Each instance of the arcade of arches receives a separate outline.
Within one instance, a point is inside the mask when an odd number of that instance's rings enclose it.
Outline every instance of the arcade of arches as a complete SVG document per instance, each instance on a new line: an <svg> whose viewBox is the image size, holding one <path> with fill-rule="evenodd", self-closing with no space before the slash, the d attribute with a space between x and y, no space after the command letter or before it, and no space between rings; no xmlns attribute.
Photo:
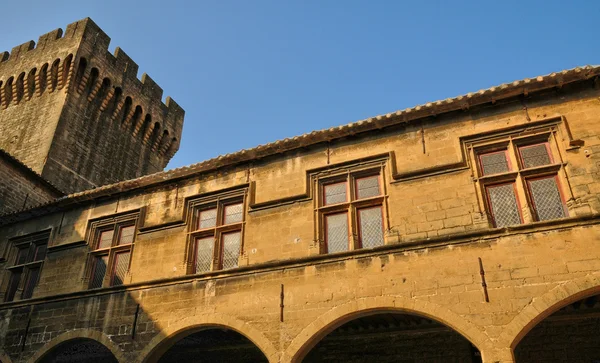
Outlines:
<svg viewBox="0 0 600 363"><path fill-rule="evenodd" d="M306 343L291 360L295 362L341 362L356 363L377 361L382 362L458 362L478 363L486 360L475 345L456 331L446 325L428 317L403 311L381 310L368 310L362 313L351 314L328 325ZM549 362L595 363L600 361L600 295L592 295L563 306L533 326L521 339L514 350L514 361L518 363ZM240 333L222 326L208 326L188 329L165 339L145 357L139 357L138 361L163 363L210 362L268 363L269 359L260 348L247 337ZM60 342L38 355L36 362L49 363L119 362L111 350L98 341L88 338L75 338ZM0 356L1 362L10 362L9 358ZM271 357L271 362L286 360Z"/></svg>

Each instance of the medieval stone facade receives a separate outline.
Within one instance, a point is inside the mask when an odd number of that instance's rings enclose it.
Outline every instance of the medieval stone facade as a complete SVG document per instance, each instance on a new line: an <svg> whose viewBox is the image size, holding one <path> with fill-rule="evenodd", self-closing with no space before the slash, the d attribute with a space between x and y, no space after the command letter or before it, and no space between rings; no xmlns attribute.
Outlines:
<svg viewBox="0 0 600 363"><path fill-rule="evenodd" d="M600 360L600 222L600 127L597 121L600 110L600 67L583 67L504 85L237 152L186 167L82 191L27 210L2 216L0 231L2 266L0 317L1 362L101 361L136 362L205 361L210 362L371 362L592 362ZM73 56L73 79L82 104L94 93L108 99L116 81L86 89L90 59L83 63ZM175 150L159 134L142 127L136 134L150 135L146 146L158 150ZM144 119L131 105L124 120L99 117L85 128L100 122L138 124Z"/></svg>

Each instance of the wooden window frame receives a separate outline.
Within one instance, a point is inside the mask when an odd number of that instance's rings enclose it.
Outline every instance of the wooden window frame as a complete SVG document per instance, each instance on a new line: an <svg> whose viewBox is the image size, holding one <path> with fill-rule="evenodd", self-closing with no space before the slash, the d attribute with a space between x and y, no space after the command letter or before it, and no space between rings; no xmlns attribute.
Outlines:
<svg viewBox="0 0 600 363"><path fill-rule="evenodd" d="M139 226L138 227L139 214L112 217L105 218L91 223L91 227L88 239L88 243L90 248L88 255L86 272L84 280L88 289L96 289L123 285L127 284L126 278L130 271L134 248ZM127 262L127 268L123 277L122 284L115 285L116 267L117 254L124 253L129 252L129 258ZM107 256L107 262L102 281L100 286L93 286L95 280L94 277L98 260L104 256ZM122 230L129 227L133 227L134 229L131 242L126 244L119 244L122 236ZM109 247L99 248L100 238L103 232L113 231L113 233Z"/></svg>
<svg viewBox="0 0 600 363"><path fill-rule="evenodd" d="M549 157L550 163L550 164L554 164L554 159L551 148L550 147L550 143L547 141L543 141L541 142L537 142L524 144L520 145L516 145L517 154L518 154L519 165L519 169L526 169L524 166L524 162L522 152L523 149L528 148L539 145L544 145L544 146Z"/></svg>
<svg viewBox="0 0 600 363"><path fill-rule="evenodd" d="M8 260L12 265L6 268L7 273L7 286L3 289L4 293L3 300L5 302L22 300L32 298L40 279L44 262L48 252L50 231L36 233L26 236L17 238L10 241L10 248ZM38 274L31 288L31 296L26 296L30 282L30 276L32 270L38 270ZM19 252L25 249L28 250L24 262L18 264ZM45 251L42 259L35 259L38 253L37 249L45 244ZM13 278L19 274L18 281L13 286ZM10 294L11 287L14 287L14 293Z"/></svg>
<svg viewBox="0 0 600 363"><path fill-rule="evenodd" d="M373 206L369 206L358 208L356 210L357 226L358 242L357 240L359 248L360 249L364 248L363 243L363 239L360 215L360 211L363 210L373 209L378 208L380 209L381 217L381 222L382 234L385 230L384 213L383 206L381 205L371 205ZM380 194L381 192L381 186L380 189Z"/></svg>
<svg viewBox="0 0 600 363"><path fill-rule="evenodd" d="M243 254L244 248L244 232L247 208L246 201L246 189L204 198L198 198L189 202L190 217L189 221L190 231L188 232L187 265L187 274L200 274L223 269L223 259L224 249L223 236L230 233L240 233L240 241L238 261L236 268L240 266L239 259ZM210 268L206 271L197 271L196 269L198 240L212 237L213 243L213 255L211 261ZM225 214L227 206L241 204L242 208L242 216L241 221L225 224ZM201 211L217 209L215 226L199 229L200 215Z"/></svg>
<svg viewBox="0 0 600 363"><path fill-rule="evenodd" d="M505 185L512 185L517 207L518 215L519 213L520 224L524 224L524 217L520 206L522 205L520 201L518 192L516 184L516 181L507 181L509 182L493 183L489 183L484 185L484 191L491 221L495 227L496 225L496 218L493 211L489 193L489 188L497 187Z"/></svg>
<svg viewBox="0 0 600 363"><path fill-rule="evenodd" d="M536 221L540 220L538 212L537 207L533 198L530 183L531 181L551 178L555 181L557 189L559 193L560 200L563 208L564 218L569 216L568 209L566 205L566 200L561 185L558 175L555 173L550 174L545 174L524 178L524 184L526 185L527 197L529 202L531 206L532 212ZM552 161L552 157L550 154L550 158Z"/></svg>
<svg viewBox="0 0 600 363"><path fill-rule="evenodd" d="M508 148L505 147L500 149L496 148L489 150L489 149L481 152L477 154L478 163L479 171L480 175L485 176L490 176L494 175L503 174L503 173L491 174L485 174L483 165L482 156L494 154L504 153L505 158L507 162L507 166L508 170L504 173L510 173L509 172L513 171L511 160Z"/></svg>
<svg viewBox="0 0 600 363"><path fill-rule="evenodd" d="M316 207L318 227L319 252L322 254L329 254L328 243L328 234L327 217L338 214L346 213L348 220L348 244L346 252L361 249L363 248L360 227L359 210L373 208L377 207L381 208L382 232L384 236L383 245L385 245L386 218L385 217L387 209L386 206L387 197L385 187L383 167L381 164L373 167L367 167L363 169L347 169L340 172L319 177L317 184L319 191L317 194L319 198L316 203ZM358 199L358 192L357 183L360 179L378 176L379 195L375 196ZM331 204L325 204L325 190L327 186L346 183L346 202Z"/></svg>
<svg viewBox="0 0 600 363"><path fill-rule="evenodd" d="M569 215L566 205L565 191L563 189L562 175L564 174L564 163L555 161L556 155L560 156L561 152L556 137L556 128L544 129L537 133L531 132L524 135L518 134L503 136L499 138L484 140L468 145L472 159L476 160L473 176L478 196L482 202L488 217L488 221L491 227L496 228L496 224L487 188L504 184L513 183L518 210L522 224L539 221L529 186L529 180L554 176L561 198L565 218ZM492 153L497 153L505 151L509 172L484 175L481 156ZM521 151L526 148L544 144L550 163L546 165L524 168L524 163Z"/></svg>

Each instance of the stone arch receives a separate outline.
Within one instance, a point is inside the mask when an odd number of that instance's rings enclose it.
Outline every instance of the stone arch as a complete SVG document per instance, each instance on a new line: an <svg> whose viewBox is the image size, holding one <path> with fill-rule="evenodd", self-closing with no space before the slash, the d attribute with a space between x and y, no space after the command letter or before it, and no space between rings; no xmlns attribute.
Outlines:
<svg viewBox="0 0 600 363"><path fill-rule="evenodd" d="M13 95L13 87L14 77L9 77L11 78L8 78L4 85L3 90L3 107L5 108L9 106L12 101Z"/></svg>
<svg viewBox="0 0 600 363"><path fill-rule="evenodd" d="M62 64L62 67L59 88L63 89L62 88L69 83L69 79L70 73L72 69L73 54L69 54L64 60Z"/></svg>
<svg viewBox="0 0 600 363"><path fill-rule="evenodd" d="M77 329L62 334L53 339L48 342L36 352L30 360L32 362L37 362L47 354L51 352L55 348L61 344L76 339L88 339L93 340L101 344L111 351L111 352L119 362L124 362L128 361L117 345L110 340L110 338L100 331L89 329Z"/></svg>
<svg viewBox="0 0 600 363"><path fill-rule="evenodd" d="M47 86L48 63L45 63L45 64L41 66L40 71L37 73L36 78L36 89L39 97L44 92Z"/></svg>
<svg viewBox="0 0 600 363"><path fill-rule="evenodd" d="M260 349L270 362L278 362L278 352L269 340L258 330L252 327L247 323L227 315L216 313L192 316L183 319L165 328L155 337L146 346L139 354L138 363L151 363L161 349L170 347L169 343L175 341L187 332L207 328L218 327L232 330L244 336Z"/></svg>
<svg viewBox="0 0 600 363"><path fill-rule="evenodd" d="M590 296L600 294L600 272L598 272L563 283L551 289L540 297L533 298L531 303L526 307L504 328L499 340L505 345L514 350L521 340L538 324L550 315L563 307L582 299Z"/></svg>
<svg viewBox="0 0 600 363"><path fill-rule="evenodd" d="M339 326L358 317L376 314L382 312L401 312L414 313L437 321L449 327L460 334L478 348L484 358L485 352L493 350L492 342L486 337L483 332L467 321L448 309L428 301L417 301L413 299L396 296L387 296L385 297L370 297L362 298L334 307L307 326L295 337L283 353L282 362L301 362L302 358L325 336Z"/></svg>
<svg viewBox="0 0 600 363"><path fill-rule="evenodd" d="M52 92L58 88L59 84L60 63L60 59L58 57L52 64L50 68L50 73L48 77L48 81L47 83L49 87L50 92Z"/></svg>
<svg viewBox="0 0 600 363"><path fill-rule="evenodd" d="M26 74L27 73L23 72L17 77L16 83L15 81L14 94L15 102L16 104L20 103L25 94L25 78Z"/></svg>
<svg viewBox="0 0 600 363"><path fill-rule="evenodd" d="M37 69L36 68L32 68L28 74L27 77L27 84L26 95L27 99L31 99L34 96L36 88L35 80L36 76Z"/></svg>

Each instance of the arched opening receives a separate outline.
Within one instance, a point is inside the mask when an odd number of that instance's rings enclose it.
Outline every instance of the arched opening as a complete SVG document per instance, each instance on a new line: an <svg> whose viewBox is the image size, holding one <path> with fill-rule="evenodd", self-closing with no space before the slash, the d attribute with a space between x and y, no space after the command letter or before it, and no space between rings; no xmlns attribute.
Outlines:
<svg viewBox="0 0 600 363"><path fill-rule="evenodd" d="M110 103L107 107L107 110L110 115L114 115L110 117L112 119L116 112L118 112L118 107L120 102L122 102L122 89L119 87L115 87L114 91L114 95Z"/></svg>
<svg viewBox="0 0 600 363"><path fill-rule="evenodd" d="M40 95L45 91L47 83L47 77L48 65L46 62L40 69L40 71L37 77L38 83L37 88Z"/></svg>
<svg viewBox="0 0 600 363"><path fill-rule="evenodd" d="M582 299L561 308L538 323L522 338L514 350L515 363L540 362L600 362L600 295L593 296Z"/></svg>
<svg viewBox="0 0 600 363"><path fill-rule="evenodd" d="M67 82L69 77L69 73L71 70L71 68L73 56L74 55L70 54L64 59L62 66L62 81L60 87L64 87Z"/></svg>
<svg viewBox="0 0 600 363"><path fill-rule="evenodd" d="M223 327L203 327L198 329L186 330L175 335L168 339L153 351L146 361L162 363L173 362L183 363L192 362L226 362L253 363L268 362L267 358L264 354L253 342L243 335L231 329Z"/></svg>
<svg viewBox="0 0 600 363"><path fill-rule="evenodd" d="M29 73L27 77L27 98L30 99L32 98L35 92L36 86L35 81L37 69L33 68Z"/></svg>
<svg viewBox="0 0 600 363"><path fill-rule="evenodd" d="M107 347L95 340L86 338L76 338L60 343L45 354L37 361L40 363L76 363L95 362L118 363L117 359Z"/></svg>
<svg viewBox="0 0 600 363"><path fill-rule="evenodd" d="M10 77L6 82L4 86L4 95L3 102L4 100L3 106L6 107L11 103L13 95L12 92L13 83L14 79L13 77Z"/></svg>
<svg viewBox="0 0 600 363"><path fill-rule="evenodd" d="M294 357L293 362L328 362L332 361L347 362L458 362L481 363L482 359L479 350L467 339L451 328L441 323L426 317L402 311L396 311L384 310L353 314L342 319L316 334L315 338Z"/></svg>
<svg viewBox="0 0 600 363"><path fill-rule="evenodd" d="M24 95L24 90L25 76L25 72L22 72L18 77L16 81L16 90L15 88L16 94L16 103L19 103L22 99Z"/></svg>
<svg viewBox="0 0 600 363"><path fill-rule="evenodd" d="M87 81L85 78L85 74L87 66L87 60L83 57L79 59L79 64L76 71L75 80L75 84L76 88L78 91L78 93L82 93L84 88Z"/></svg>
<svg viewBox="0 0 600 363"><path fill-rule="evenodd" d="M52 64L50 71L50 80L49 87L51 91L54 91L58 86L59 81L58 79L59 75L59 71L60 59L56 59Z"/></svg>
<svg viewBox="0 0 600 363"><path fill-rule="evenodd" d="M97 68L92 68L90 72L90 74L84 93L87 97L88 96L92 93L97 82L99 76L99 72Z"/></svg>

